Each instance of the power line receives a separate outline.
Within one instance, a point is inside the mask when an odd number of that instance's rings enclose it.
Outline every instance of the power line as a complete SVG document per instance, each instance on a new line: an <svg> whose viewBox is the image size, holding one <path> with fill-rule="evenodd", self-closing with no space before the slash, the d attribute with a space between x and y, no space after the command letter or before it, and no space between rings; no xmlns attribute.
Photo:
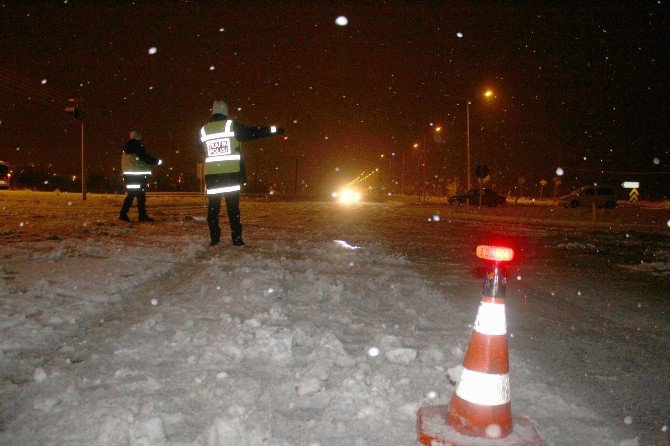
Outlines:
<svg viewBox="0 0 670 446"><path fill-rule="evenodd" d="M666 171L658 172L652 172L630 171L610 171L600 170L578 169L574 168L569 170L573 171L582 172L586 172L606 174L617 174L640 175L666 175L670 174L670 172Z"/></svg>
<svg viewBox="0 0 670 446"><path fill-rule="evenodd" d="M56 109L61 109L60 100L44 91L40 90L36 87L22 78L20 75L10 72L4 68L0 68L0 86L14 92L25 96L32 100L35 100Z"/></svg>
<svg viewBox="0 0 670 446"><path fill-rule="evenodd" d="M0 68L0 77L7 82L12 84L22 90L31 94L41 96L47 99L55 102L57 98L51 95L43 88L37 87L33 82L28 80L23 76L17 73L9 71L5 68Z"/></svg>

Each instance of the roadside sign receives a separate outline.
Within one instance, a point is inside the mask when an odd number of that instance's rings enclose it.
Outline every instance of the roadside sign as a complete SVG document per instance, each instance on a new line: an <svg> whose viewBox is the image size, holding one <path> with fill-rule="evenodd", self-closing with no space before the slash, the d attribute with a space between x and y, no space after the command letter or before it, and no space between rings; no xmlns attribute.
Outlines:
<svg viewBox="0 0 670 446"><path fill-rule="evenodd" d="M629 194L629 202L631 203L635 203L638 201L639 197L639 191L638 193L637 189L633 188Z"/></svg>
<svg viewBox="0 0 670 446"><path fill-rule="evenodd" d="M477 165L475 168L475 173L478 178L483 178L487 177L489 173L489 169L487 165Z"/></svg>
<svg viewBox="0 0 670 446"><path fill-rule="evenodd" d="M640 187L640 183L638 182L630 181L626 181L622 183L622 187L626 189L636 189Z"/></svg>

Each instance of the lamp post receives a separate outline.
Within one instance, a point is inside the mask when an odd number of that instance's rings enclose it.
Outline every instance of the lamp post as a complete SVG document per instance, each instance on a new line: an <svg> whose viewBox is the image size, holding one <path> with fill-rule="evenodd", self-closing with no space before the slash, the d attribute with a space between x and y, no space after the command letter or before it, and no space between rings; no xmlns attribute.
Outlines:
<svg viewBox="0 0 670 446"><path fill-rule="evenodd" d="M420 163L419 167L420 169L420 181L421 179L419 203L422 204L421 196L423 198L423 202L427 201L426 200L425 180L426 168L426 145L427 147L426 139L426 135L424 132L423 139L423 144L421 148Z"/></svg>
<svg viewBox="0 0 670 446"><path fill-rule="evenodd" d="M470 143L470 115L469 108L470 103L468 100L466 103L466 126L467 128L466 133L467 135L466 140L467 156L466 173L467 183L466 194L471 188L471 166Z"/></svg>
<svg viewBox="0 0 670 446"><path fill-rule="evenodd" d="M74 116L81 124L81 181L82 199L86 201L86 193L87 195L86 184L85 168L84 157L84 120L83 99L79 102L75 99L68 99L68 105L65 109L65 112Z"/></svg>
<svg viewBox="0 0 670 446"><path fill-rule="evenodd" d="M467 188L466 192L470 190L471 186L471 160L470 137L470 106L471 102L467 100L466 105L466 132L467 136L466 138L467 164L466 168ZM486 99L493 97L493 91L489 89L482 94Z"/></svg>
<svg viewBox="0 0 670 446"><path fill-rule="evenodd" d="M405 177L405 161L407 149L403 149L402 158L402 163L401 182L401 195L404 195ZM415 149L419 147L419 143L414 143L412 147Z"/></svg>
<svg viewBox="0 0 670 446"><path fill-rule="evenodd" d="M382 153L380 156L382 162L385 157L389 158L388 159L388 176L387 180L388 186L388 190L390 191L392 187L392 158L390 158L396 154L392 152L391 152L387 155Z"/></svg>

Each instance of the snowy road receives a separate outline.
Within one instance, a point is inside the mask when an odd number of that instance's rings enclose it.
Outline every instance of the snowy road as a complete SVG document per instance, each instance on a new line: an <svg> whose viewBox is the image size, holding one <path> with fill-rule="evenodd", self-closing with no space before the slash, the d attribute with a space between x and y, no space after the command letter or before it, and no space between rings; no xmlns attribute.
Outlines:
<svg viewBox="0 0 670 446"><path fill-rule="evenodd" d="M670 243L667 226L643 233L474 221L445 206L409 206L396 203L366 204L343 208L334 203L242 202L247 247L208 247L201 198L156 198L147 203L159 223L128 225L115 220L120 197L93 195L86 203L65 194L3 193L0 197L0 242L2 249L0 276L0 397L0 444L229 444L318 445L414 444L416 411L421 404L441 404L449 402L479 302L484 264L473 255L476 244L503 240L517 249L517 259L510 265L507 310L510 345L513 412L531 418L548 445L667 445L669 440L670 306L668 266ZM379 355L370 355L370 347L379 348Z"/></svg>

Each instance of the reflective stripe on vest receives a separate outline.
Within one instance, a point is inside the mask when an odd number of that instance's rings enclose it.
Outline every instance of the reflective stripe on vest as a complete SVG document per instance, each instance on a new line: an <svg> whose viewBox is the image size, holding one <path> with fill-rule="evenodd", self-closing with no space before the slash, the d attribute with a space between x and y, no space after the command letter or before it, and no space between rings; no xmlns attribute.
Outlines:
<svg viewBox="0 0 670 446"><path fill-rule="evenodd" d="M224 132L220 132L211 134L206 134L205 127L201 128L201 141L204 142L210 140L222 138L230 138L235 136L233 131L231 131L232 121L227 119Z"/></svg>
<svg viewBox="0 0 670 446"><path fill-rule="evenodd" d="M218 194L236 191L240 191L242 186L238 185L234 185L236 186L221 187L212 189L207 189L207 195L214 194Z"/></svg>
<svg viewBox="0 0 670 446"><path fill-rule="evenodd" d="M127 184L126 187L128 189L140 189L141 187L141 185L139 184Z"/></svg>

